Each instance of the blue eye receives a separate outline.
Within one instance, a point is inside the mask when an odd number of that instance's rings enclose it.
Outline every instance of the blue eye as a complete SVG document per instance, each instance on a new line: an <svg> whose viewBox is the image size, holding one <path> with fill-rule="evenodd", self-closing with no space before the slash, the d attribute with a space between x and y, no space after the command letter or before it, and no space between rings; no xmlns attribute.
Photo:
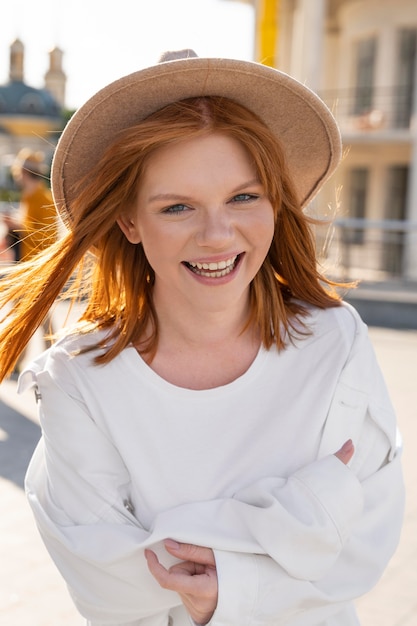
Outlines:
<svg viewBox="0 0 417 626"><path fill-rule="evenodd" d="M173 205L168 207L163 210L163 213L172 214L176 214L181 213L187 210L188 208L186 205L182 204L175 204Z"/></svg>
<svg viewBox="0 0 417 626"><path fill-rule="evenodd" d="M243 193L237 195L232 198L232 202L243 203L249 202L258 199L259 196L254 194L247 193Z"/></svg>

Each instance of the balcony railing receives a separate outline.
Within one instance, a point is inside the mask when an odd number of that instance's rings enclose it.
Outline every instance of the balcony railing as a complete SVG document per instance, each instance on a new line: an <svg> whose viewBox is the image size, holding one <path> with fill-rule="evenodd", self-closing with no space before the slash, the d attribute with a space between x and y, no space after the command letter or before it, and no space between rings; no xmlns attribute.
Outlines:
<svg viewBox="0 0 417 626"><path fill-rule="evenodd" d="M325 233L318 229L317 234L317 244L322 263L330 275L342 280L362 280L377 281L398 280L405 281L409 280L416 281L417 277L417 222L397 220L374 220L348 218L335 220L329 237L329 230Z"/></svg>
<svg viewBox="0 0 417 626"><path fill-rule="evenodd" d="M390 87L369 87L338 90L326 90L319 94L335 115L343 132L367 132L399 129L406 130L410 128L413 116L413 95L411 86L394 86Z"/></svg>

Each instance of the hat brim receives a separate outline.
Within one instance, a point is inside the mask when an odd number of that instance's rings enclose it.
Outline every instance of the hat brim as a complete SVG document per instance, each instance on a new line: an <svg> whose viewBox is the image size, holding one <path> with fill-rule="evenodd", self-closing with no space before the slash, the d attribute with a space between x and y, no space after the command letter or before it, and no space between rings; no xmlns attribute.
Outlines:
<svg viewBox="0 0 417 626"><path fill-rule="evenodd" d="M52 191L57 208L65 223L70 223L71 205L75 196L75 186L97 163L105 150L120 131L134 125L170 103L192 97L207 96L222 96L233 100L251 110L260 117L281 142L300 203L303 207L311 200L338 165L341 155L341 140L337 123L328 108L316 94L286 74L272 68L248 61L197 57L161 63L126 76L106 86L85 103L73 116L62 133L54 155L51 173Z"/></svg>

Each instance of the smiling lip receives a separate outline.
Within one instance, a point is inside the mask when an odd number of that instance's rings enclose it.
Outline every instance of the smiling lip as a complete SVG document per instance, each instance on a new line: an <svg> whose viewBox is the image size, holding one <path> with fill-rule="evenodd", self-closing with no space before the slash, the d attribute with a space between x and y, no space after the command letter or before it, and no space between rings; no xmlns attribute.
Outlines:
<svg viewBox="0 0 417 626"><path fill-rule="evenodd" d="M185 262L185 265L194 273L201 276L209 278L221 278L231 273L235 268L242 255L239 254L218 262Z"/></svg>

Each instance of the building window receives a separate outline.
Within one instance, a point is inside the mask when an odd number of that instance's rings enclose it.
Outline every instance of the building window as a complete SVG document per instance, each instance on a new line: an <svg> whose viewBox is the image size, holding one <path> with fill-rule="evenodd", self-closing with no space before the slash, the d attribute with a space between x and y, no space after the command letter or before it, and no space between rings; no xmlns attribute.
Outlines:
<svg viewBox="0 0 417 626"><path fill-rule="evenodd" d="M398 52L396 93L397 91L395 114L395 126L404 128L409 126L414 104L413 99L415 88L416 65L417 33L417 29L401 29L398 34Z"/></svg>
<svg viewBox="0 0 417 626"><path fill-rule="evenodd" d="M404 165L390 166L387 171L387 188L385 214L385 219L394 220L404 220L406 217L406 208L407 190L409 170L408 166Z"/></svg>
<svg viewBox="0 0 417 626"><path fill-rule="evenodd" d="M360 167L354 168L350 171L350 183L349 188L350 190L348 203L349 209L349 218L354 219L364 219L366 215L366 208L369 179L369 169L365 167ZM364 228L350 228L348 233L346 233L350 243L357 244L362 244L364 241Z"/></svg>
<svg viewBox="0 0 417 626"><path fill-rule="evenodd" d="M407 166L400 165L389 167L387 171L387 186L385 210L385 219L390 220L402 221L406 219L407 193L409 170ZM383 269L394 275L401 275L403 270L404 242L404 231L395 227L386 231L383 249Z"/></svg>
<svg viewBox="0 0 417 626"><path fill-rule="evenodd" d="M374 75L377 43L376 38L369 38L357 42L356 51L355 86L354 90L353 115L360 115L369 111L373 108L374 82Z"/></svg>

